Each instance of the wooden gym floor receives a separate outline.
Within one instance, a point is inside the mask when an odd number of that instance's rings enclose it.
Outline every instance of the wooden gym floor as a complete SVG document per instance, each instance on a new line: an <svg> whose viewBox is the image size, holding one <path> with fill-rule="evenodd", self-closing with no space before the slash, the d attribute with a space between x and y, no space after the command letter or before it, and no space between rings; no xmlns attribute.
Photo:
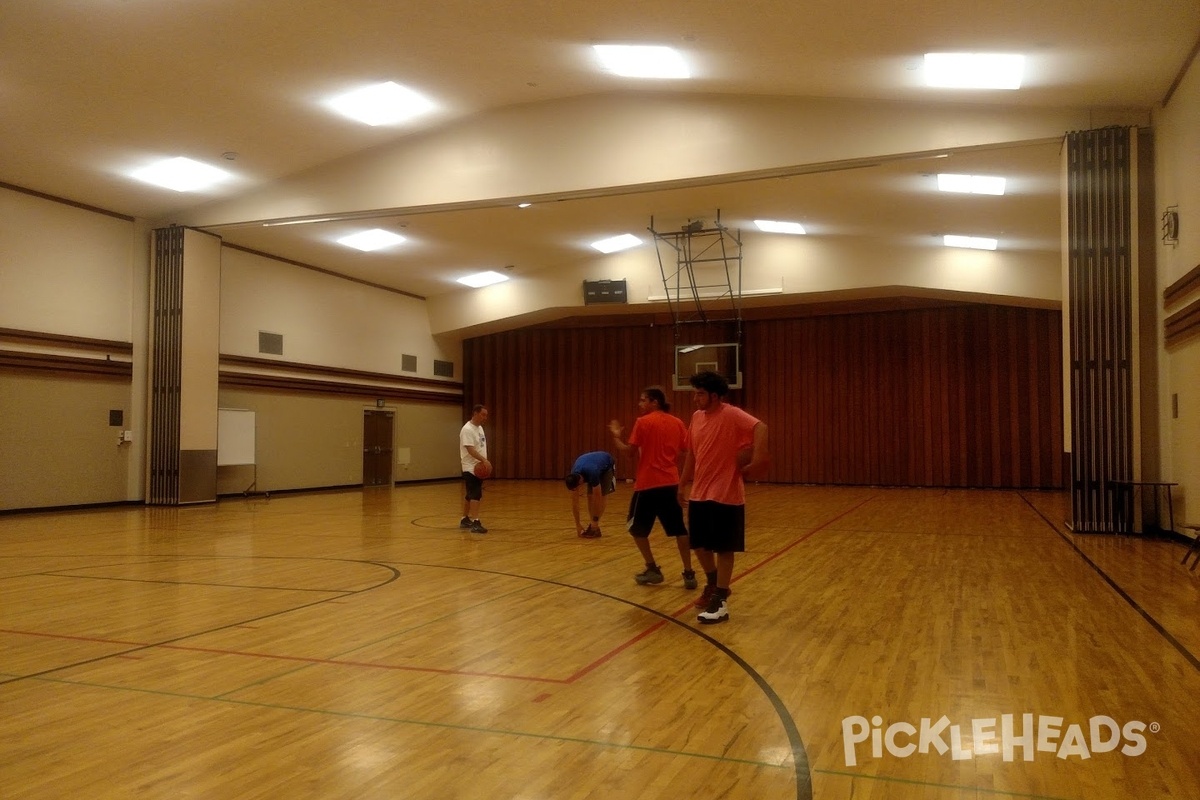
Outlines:
<svg viewBox="0 0 1200 800"><path fill-rule="evenodd" d="M644 588L631 579L643 566L622 524L629 486L612 497L599 540L574 537L567 494L557 482L490 481L483 504L486 536L459 531L459 483L234 499L195 508L134 507L0 516L0 796L7 798L621 798L868 799L872 798L1200 798L1200 575L1180 566L1181 545L1135 537L1071 535L1063 493L774 486L748 487L748 552L738 559L728 624L698 626L673 545L656 529L651 540L668 581Z"/></svg>

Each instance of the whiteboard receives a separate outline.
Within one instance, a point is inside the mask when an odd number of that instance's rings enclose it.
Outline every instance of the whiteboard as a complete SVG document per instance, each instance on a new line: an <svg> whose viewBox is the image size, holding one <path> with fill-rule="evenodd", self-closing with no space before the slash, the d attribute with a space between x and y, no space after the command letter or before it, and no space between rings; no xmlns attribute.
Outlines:
<svg viewBox="0 0 1200 800"><path fill-rule="evenodd" d="M251 410L218 408L218 426L217 466L239 465L255 465L255 412Z"/></svg>

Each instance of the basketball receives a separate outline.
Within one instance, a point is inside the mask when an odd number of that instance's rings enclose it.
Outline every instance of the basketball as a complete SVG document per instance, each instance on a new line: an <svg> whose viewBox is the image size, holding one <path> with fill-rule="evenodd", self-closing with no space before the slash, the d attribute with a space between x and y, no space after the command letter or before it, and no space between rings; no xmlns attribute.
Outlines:
<svg viewBox="0 0 1200 800"><path fill-rule="evenodd" d="M492 472L489 462L481 461L474 466L473 471L474 475L478 478L483 479L489 478Z"/></svg>

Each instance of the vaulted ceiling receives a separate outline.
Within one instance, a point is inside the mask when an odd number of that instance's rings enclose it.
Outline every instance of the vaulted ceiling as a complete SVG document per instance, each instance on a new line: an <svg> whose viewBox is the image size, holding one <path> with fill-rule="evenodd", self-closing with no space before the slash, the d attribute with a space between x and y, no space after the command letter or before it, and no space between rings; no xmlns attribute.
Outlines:
<svg viewBox="0 0 1200 800"><path fill-rule="evenodd" d="M1167 99L1200 39L1200 5L1192 0L1061 0L1055 3L862 0L857 4L783 1L544 3L269 0L44 0L0 5L0 182L163 224L180 223L211 230L228 243L426 298L467 291L453 281L471 271L508 268L514 274L555 273L596 257L587 243L604 236L715 219L740 230L757 218L802 220L811 240L872 243L873 252L939 246L942 232L997 236L1014 253L1058 253L1059 139L1071 127L1149 123L1151 110ZM934 51L1024 53L1026 78L1019 90L934 90L922 84L922 55ZM407 123L369 127L334 114L326 102L340 92L387 79L411 87L433 101L433 112ZM671 81L621 78L597 66L590 45L602 42L670 45L683 52L694 77ZM180 193L140 183L129 174L157 158L184 156L227 169L230 179L204 192ZM976 203L934 192L933 174L944 171L1007 176L1008 194ZM392 230L410 241L386 251L363 253L335 244L338 237L368 226Z"/></svg>

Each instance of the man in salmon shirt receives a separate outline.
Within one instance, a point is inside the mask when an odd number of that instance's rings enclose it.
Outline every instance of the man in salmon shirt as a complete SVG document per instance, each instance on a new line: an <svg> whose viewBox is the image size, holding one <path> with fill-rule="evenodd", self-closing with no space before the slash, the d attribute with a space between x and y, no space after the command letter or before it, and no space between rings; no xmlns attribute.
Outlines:
<svg viewBox="0 0 1200 800"><path fill-rule="evenodd" d="M693 569L688 534L678 496L679 476L679 458L685 447L687 431L682 421L669 413L670 406L661 387L648 387L641 393L638 403L639 414L627 443L621 440L623 429L617 420L611 421L609 427L617 447L623 452L636 451L637 457L636 477L628 517L628 528L645 562L646 569L635 576L635 581L642 585L663 583L663 572L654 559L648 538L656 519L660 522L666 535L675 539L683 566L682 578L685 589L692 590L698 586Z"/></svg>
<svg viewBox="0 0 1200 800"><path fill-rule="evenodd" d="M736 554L745 550L745 503L744 476L760 474L769 457L767 425L743 410L723 401L728 389L728 382L717 373L706 371L692 375L694 413L688 431L687 452L679 489L680 499L688 498L688 523L692 547L707 577L706 586L694 605L702 609L697 618L701 624L720 623L729 620L728 599ZM744 466L739 466L739 454L748 450L750 454Z"/></svg>

